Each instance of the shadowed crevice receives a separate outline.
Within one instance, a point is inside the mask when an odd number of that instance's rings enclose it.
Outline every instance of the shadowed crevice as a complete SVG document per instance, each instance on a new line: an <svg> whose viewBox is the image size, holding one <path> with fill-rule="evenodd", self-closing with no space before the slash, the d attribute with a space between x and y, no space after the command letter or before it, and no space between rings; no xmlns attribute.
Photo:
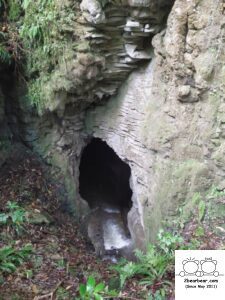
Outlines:
<svg viewBox="0 0 225 300"><path fill-rule="evenodd" d="M131 208L132 204L131 200L132 192L129 183L131 172L129 165L122 161L110 147L103 141L94 137L84 150L81 158L80 169L80 175L79 179L80 185L80 194L89 204L90 208L101 207L108 207L108 206L122 209Z"/></svg>

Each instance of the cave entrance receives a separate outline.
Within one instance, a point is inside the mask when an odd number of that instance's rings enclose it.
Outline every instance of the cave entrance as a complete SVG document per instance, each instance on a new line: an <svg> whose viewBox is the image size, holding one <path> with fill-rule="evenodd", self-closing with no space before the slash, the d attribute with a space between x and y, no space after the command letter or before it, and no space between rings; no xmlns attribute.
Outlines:
<svg viewBox="0 0 225 300"><path fill-rule="evenodd" d="M132 205L131 196L132 198L132 192L129 183L131 172L129 165L120 159L114 151L114 150L107 145L107 143L98 138L93 138L83 151L81 159L80 167L79 188L80 194L88 203L91 209L98 207L119 209L121 211L128 211Z"/></svg>
<svg viewBox="0 0 225 300"><path fill-rule="evenodd" d="M83 199L87 201L91 210L89 214L84 217L84 222L83 227L87 228L87 235L95 248L96 254L102 257L108 256L110 259L122 256L129 258L133 250L133 244L128 225L127 216L132 204L131 198L132 192L129 183L131 172L129 165L122 161L107 143L98 138L93 138L83 151L81 158L80 168L79 187L80 194Z"/></svg>

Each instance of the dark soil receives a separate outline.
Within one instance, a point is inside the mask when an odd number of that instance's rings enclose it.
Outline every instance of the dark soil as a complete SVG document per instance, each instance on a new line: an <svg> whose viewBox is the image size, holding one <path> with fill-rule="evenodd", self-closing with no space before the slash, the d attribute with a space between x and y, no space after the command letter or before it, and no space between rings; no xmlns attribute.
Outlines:
<svg viewBox="0 0 225 300"><path fill-rule="evenodd" d="M7 202L12 201L16 202L27 211L48 216L49 223L44 222L40 224L25 223L21 232L18 235L12 225L0 225L0 248L9 245L20 248L28 243L32 244L33 252L30 258L19 267L14 273L6 274L0 272L0 300L8 300L73 299L79 299L78 290L80 284L85 283L90 275L94 276L97 282L104 282L107 286L118 285L118 274L109 269L111 263L97 259L92 246L80 233L76 219L70 212L66 194L59 172L51 166L47 165L39 158L26 149L16 146L12 152L10 157L0 170L0 213L5 212ZM224 244L225 231L222 227L223 220L214 219L208 226L202 222L201 226L204 230L203 236L197 236L199 223L193 218L183 229L183 235L187 244L196 242L196 249L221 249ZM146 299L147 288L139 284L139 277L128 280L119 297L110 299L125 299L142 300ZM168 281L172 283L167 299L174 300L174 269L168 275ZM157 282L148 288L153 293L161 288L161 282ZM219 233L215 234L214 228L218 228ZM225 202L225 197L219 200Z"/></svg>
<svg viewBox="0 0 225 300"><path fill-rule="evenodd" d="M28 261L18 267L16 272L9 274L0 274L0 300L51 299L78 299L78 289L80 283L85 283L89 275L93 275L98 283L103 281L107 286L112 281L118 281L118 275L113 271L109 270L109 262L99 260L95 255L93 247L81 236L75 217L68 212L69 208L64 187L58 174L51 166L47 166L43 161L29 151L19 146L13 150L11 156L0 170L0 213L5 212L6 202L11 201L16 202L26 210L47 215L51 221L50 225L45 223L36 225L28 223L24 224L22 232L18 235L12 227L4 225L0 227L0 248L10 244L19 248L31 242L33 249L33 253ZM133 280L128 282L125 288L121 294L121 298L126 299L144 299L143 292L143 287L138 285L138 281Z"/></svg>

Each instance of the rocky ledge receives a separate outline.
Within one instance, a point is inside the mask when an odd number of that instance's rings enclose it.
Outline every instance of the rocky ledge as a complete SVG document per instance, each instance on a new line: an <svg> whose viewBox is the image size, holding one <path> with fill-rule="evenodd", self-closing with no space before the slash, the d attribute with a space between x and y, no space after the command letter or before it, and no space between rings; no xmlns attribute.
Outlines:
<svg viewBox="0 0 225 300"><path fill-rule="evenodd" d="M136 69L140 62L150 60L152 56L152 52L151 41L153 36L161 30L164 25L164 20L168 13L173 1L132 0L124 1L106 1L101 3L99 0L83 0L80 6L82 11L82 15L79 21L85 26L86 30L85 39L90 45L92 52L104 58L104 66L97 77L96 84L93 88L92 98L99 99L103 99L113 95L117 92L118 88L132 70Z"/></svg>

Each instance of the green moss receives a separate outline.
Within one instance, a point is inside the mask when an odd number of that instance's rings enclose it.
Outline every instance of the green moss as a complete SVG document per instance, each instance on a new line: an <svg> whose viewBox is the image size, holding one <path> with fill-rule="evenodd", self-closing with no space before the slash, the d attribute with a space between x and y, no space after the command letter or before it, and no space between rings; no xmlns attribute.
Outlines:
<svg viewBox="0 0 225 300"><path fill-rule="evenodd" d="M199 203L201 203L202 199L202 197L200 193L194 193L194 194L191 199L187 199L182 207L180 207L178 221L180 227L183 227L185 223L189 221L191 217L197 214Z"/></svg>
<svg viewBox="0 0 225 300"><path fill-rule="evenodd" d="M75 11L72 0L68 6L53 0L39 0L37 1L26 1L26 5L24 5L25 15L20 28L20 35L23 41L24 46L27 50L26 75L28 78L28 97L30 104L36 107L39 113L41 113L46 109L48 109L50 104L54 101L54 90L58 86L51 84L49 84L57 71L59 70L61 64L65 64L71 56L67 54L71 53L73 48L74 38L73 32L75 27L74 13Z"/></svg>
<svg viewBox="0 0 225 300"><path fill-rule="evenodd" d="M17 21L21 15L22 11L21 1L19 0L9 0L8 5L9 9L8 13L8 17L10 21Z"/></svg>
<svg viewBox="0 0 225 300"><path fill-rule="evenodd" d="M163 164L157 164L154 171L159 180L155 184L157 188L152 196L154 200L150 209L144 209L144 220L146 231L147 229L146 236L150 241L154 241L157 233L163 222L166 221L172 227L176 226L181 227L194 215L199 219L199 204L204 198L204 192L208 190L212 183L211 181L210 170L208 165L196 160L187 160L183 162L170 161L167 165Z"/></svg>
<svg viewBox="0 0 225 300"><path fill-rule="evenodd" d="M225 205L224 203L214 202L216 201L211 201L208 203L207 212L207 217L210 219L217 219L215 220L221 219L223 221L225 217Z"/></svg>

